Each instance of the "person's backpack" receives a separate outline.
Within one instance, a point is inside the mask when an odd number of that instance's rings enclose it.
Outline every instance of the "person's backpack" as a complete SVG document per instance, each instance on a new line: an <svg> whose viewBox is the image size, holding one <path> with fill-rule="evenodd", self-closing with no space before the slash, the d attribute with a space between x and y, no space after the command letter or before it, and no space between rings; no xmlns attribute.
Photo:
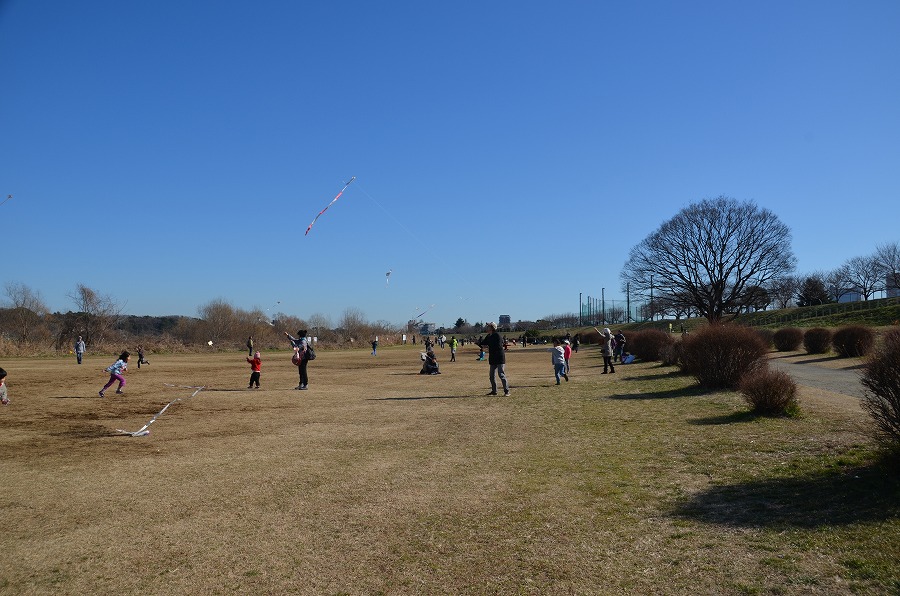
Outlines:
<svg viewBox="0 0 900 596"><path fill-rule="evenodd" d="M312 347L312 346L308 344L306 350L306 359L309 360L315 360L316 358L316 353Z"/></svg>

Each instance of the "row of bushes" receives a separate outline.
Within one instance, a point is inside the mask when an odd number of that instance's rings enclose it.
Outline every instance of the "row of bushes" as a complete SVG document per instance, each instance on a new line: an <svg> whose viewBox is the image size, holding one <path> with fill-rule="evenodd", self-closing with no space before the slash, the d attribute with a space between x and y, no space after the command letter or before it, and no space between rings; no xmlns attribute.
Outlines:
<svg viewBox="0 0 900 596"><path fill-rule="evenodd" d="M871 353L875 346L875 334L870 328L862 326L849 326L841 328L834 332L829 329L818 327L805 330L793 327L780 329L772 334L772 344L779 351L796 351L802 345L809 354L823 354L833 350L842 357L862 357Z"/></svg>
<svg viewBox="0 0 900 596"><path fill-rule="evenodd" d="M890 448L900 451L900 329L893 329L886 333L881 346L876 347L874 332L870 329L858 326L844 327L833 333L826 329L811 329L803 333L800 329L788 328L772 333L735 325L717 325L703 328L680 339L662 331L650 329L631 333L628 342L629 351L644 361L660 361L666 365L679 367L682 371L695 377L700 385L712 389L738 389L754 412L766 415L790 415L800 411L796 399L797 387L790 375L769 368L767 356L773 345L780 351L795 351L802 342L809 353L825 353L831 345L842 356L868 356L861 381L867 390L863 405L875 422L878 437Z"/></svg>

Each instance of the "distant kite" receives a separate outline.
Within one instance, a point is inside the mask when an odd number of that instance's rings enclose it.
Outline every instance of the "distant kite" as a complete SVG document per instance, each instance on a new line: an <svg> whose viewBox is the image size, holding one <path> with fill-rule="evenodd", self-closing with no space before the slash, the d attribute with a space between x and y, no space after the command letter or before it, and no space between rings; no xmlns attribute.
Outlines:
<svg viewBox="0 0 900 596"><path fill-rule="evenodd" d="M1 202L0 201L0 206L1 206L14 197L12 196L14 195L9 194L6 199Z"/></svg>
<svg viewBox="0 0 900 596"><path fill-rule="evenodd" d="M340 197L349 185L354 181L356 177L354 175L344 186L341 190L327 206L321 211L317 215L307 229L304 235L308 235L310 230L321 215L325 213L331 205L335 203Z"/></svg>
<svg viewBox="0 0 900 596"><path fill-rule="evenodd" d="M386 285L389 285L389 280L392 273L392 269L385 273L386 277Z"/></svg>
<svg viewBox="0 0 900 596"><path fill-rule="evenodd" d="M418 319L428 312L433 308L434 308L435 304L432 304L426 309L425 310L414 317L416 319Z"/></svg>

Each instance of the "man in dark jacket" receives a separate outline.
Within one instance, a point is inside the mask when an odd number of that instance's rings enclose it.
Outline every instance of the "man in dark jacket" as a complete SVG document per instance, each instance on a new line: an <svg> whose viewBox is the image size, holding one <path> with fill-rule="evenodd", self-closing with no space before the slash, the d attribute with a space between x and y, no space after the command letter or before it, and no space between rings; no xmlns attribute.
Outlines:
<svg viewBox="0 0 900 596"><path fill-rule="evenodd" d="M503 387L505 396L510 396L509 386L505 372L505 353L503 347L503 339L497 331L496 326L493 322L488 322L486 326L490 332L479 344L482 348L486 345L489 353L488 359L490 367L490 374L491 392L487 395L497 395L497 388L495 375L498 373Z"/></svg>

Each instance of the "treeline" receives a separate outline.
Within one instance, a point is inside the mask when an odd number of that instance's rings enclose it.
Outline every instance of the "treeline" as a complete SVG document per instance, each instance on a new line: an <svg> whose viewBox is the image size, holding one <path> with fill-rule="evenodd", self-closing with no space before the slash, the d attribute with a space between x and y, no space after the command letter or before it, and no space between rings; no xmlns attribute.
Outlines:
<svg viewBox="0 0 900 596"><path fill-rule="evenodd" d="M10 301L6 308L0 308L0 356L52 355L70 353L78 336L82 337L91 353L112 353L142 345L151 352L181 352L242 349L251 335L256 347L263 349L288 348L284 332L295 335L302 330L317 338L321 347L365 347L377 336L381 345L390 345L400 341L403 331L385 321L368 322L361 310L347 309L335 324L325 315L315 314L306 319L287 314L237 308L224 300L214 300L200 307L197 317L123 315L119 306L113 301L84 286L79 285L73 299L81 309L65 312L49 312L37 294L22 284L7 284L7 295Z"/></svg>

